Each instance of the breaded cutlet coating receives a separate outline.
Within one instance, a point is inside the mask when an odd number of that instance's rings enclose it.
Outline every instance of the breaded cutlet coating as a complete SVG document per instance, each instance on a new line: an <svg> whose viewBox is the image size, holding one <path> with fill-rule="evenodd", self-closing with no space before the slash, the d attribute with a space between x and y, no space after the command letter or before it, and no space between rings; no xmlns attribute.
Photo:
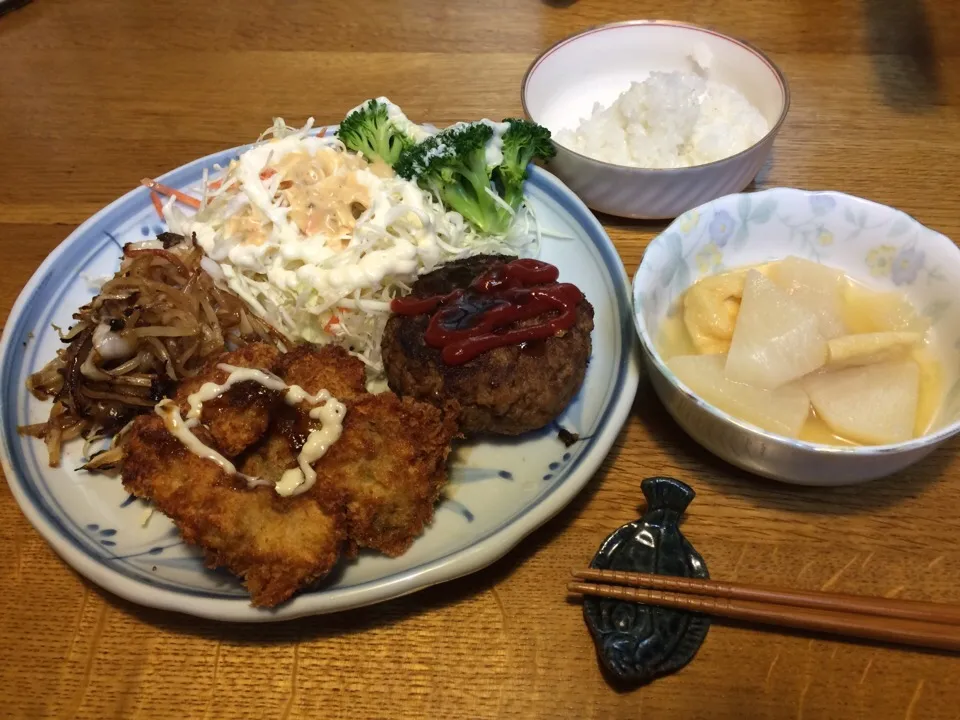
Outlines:
<svg viewBox="0 0 960 720"><path fill-rule="evenodd" d="M247 488L244 479L229 476L214 463L190 452L167 431L162 418L155 414L138 417L130 433L122 473L124 487L134 495L148 499L177 525L184 540L203 549L208 567L225 567L240 578L248 589L254 606L271 607L287 600L298 590L327 574L335 566L346 537L346 525L343 509L344 501L335 487L321 487L308 494L290 497L279 496L272 487ZM206 442L202 428L196 428L195 433Z"/></svg>
<svg viewBox="0 0 960 720"><path fill-rule="evenodd" d="M364 364L335 346L317 349L300 349L279 357L260 349L244 354L230 353L219 361L246 367L260 367L275 372L289 385L299 385L312 395L324 388L347 406L341 436L313 466L318 476L313 486L302 494L282 498L271 485L249 488L243 477L226 474L216 463L190 452L167 429L161 416L142 416L135 421L128 437L122 470L124 486L136 496L150 500L178 526L185 541L203 548L209 567L223 566L241 578L250 592L254 606L272 607L330 572L341 553L351 557L357 547L368 547L394 557L403 553L432 520L435 504L447 479L446 464L452 438L457 434L458 407L453 403L440 407L387 393L366 394ZM274 402L224 403L210 417L211 425L192 428L203 444L245 448L232 459L240 473L276 483L287 469L297 466L297 456L310 432L318 426L304 407L287 405L279 392ZM193 392L206 380L202 375L183 386L177 397L185 409L187 391ZM222 383L227 374L215 367L206 377ZM206 402L200 418L208 419Z"/></svg>
<svg viewBox="0 0 960 720"><path fill-rule="evenodd" d="M237 384L215 399L203 403L200 419L202 424L209 430L214 446L227 458L236 457L266 432L271 412L282 401L282 393L268 389L253 380ZM218 367L220 363L275 372L280 353L274 346L258 343L222 355L210 361L197 376L184 380L177 389L174 399L180 407L181 413L185 418L188 410L188 397L199 390L207 381L222 385L231 373Z"/></svg>
<svg viewBox="0 0 960 720"><path fill-rule="evenodd" d="M315 465L318 486L336 488L346 500L346 514L350 539L362 547L378 550L393 558L403 554L432 520L436 503L447 480L447 462L451 441L457 434L457 407L454 402L441 408L407 398L401 399L392 393L364 396L349 406L340 440L332 446L323 460Z"/></svg>

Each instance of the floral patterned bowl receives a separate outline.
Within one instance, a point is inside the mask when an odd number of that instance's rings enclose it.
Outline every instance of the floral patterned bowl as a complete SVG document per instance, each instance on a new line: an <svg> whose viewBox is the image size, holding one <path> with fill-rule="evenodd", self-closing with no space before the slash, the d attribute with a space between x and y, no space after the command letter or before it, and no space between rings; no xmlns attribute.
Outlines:
<svg viewBox="0 0 960 720"><path fill-rule="evenodd" d="M826 486L857 483L888 475L915 463L960 430L960 249L949 239L901 212L866 200L835 192L811 192L784 188L749 194L727 195L683 214L649 244L633 282L634 318L652 384L672 416L701 445L734 465L765 477L797 484ZM774 435L726 414L697 397L669 371L654 344L661 325L686 289L701 277L728 269L780 259L791 254L833 266L873 289L901 291L934 324L935 350L941 355L945 393L938 418L929 434L906 442L884 446L840 447L815 444Z"/></svg>

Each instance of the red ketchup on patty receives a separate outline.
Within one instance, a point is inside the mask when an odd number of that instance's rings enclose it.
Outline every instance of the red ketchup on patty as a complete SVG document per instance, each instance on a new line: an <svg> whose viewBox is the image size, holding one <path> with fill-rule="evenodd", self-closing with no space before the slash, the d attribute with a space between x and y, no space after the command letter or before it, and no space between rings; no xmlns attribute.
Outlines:
<svg viewBox="0 0 960 720"><path fill-rule="evenodd" d="M427 345L441 350L441 358L447 365L460 365L493 348L541 340L561 334L571 328L576 320L576 307L583 299L583 293L573 284L557 282L559 271L555 266L534 259L518 259L491 269L475 279L467 289L459 289L447 294L421 298L413 297L396 298L391 303L391 310L398 315L431 315L424 337ZM544 318L539 322L512 329L512 324Z"/></svg>

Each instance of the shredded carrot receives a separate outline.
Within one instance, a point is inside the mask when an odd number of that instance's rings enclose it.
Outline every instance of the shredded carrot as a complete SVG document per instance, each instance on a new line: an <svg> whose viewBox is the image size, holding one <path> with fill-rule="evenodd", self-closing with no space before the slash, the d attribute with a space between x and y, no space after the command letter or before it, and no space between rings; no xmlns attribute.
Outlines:
<svg viewBox="0 0 960 720"><path fill-rule="evenodd" d="M223 178L216 180L207 184L207 188L210 190L216 190L220 188L223 182Z"/></svg>
<svg viewBox="0 0 960 720"><path fill-rule="evenodd" d="M331 316L331 317L324 326L324 332L332 332L333 327L342 323L339 315L335 314ZM347 309L343 307L339 306L335 310L341 315L347 313Z"/></svg>
<svg viewBox="0 0 960 720"><path fill-rule="evenodd" d="M159 183L149 178L145 178L141 180L141 184L162 195L171 196L175 198L179 201L187 205L196 209L200 208L201 204L200 200L180 191L165 185Z"/></svg>
<svg viewBox="0 0 960 720"><path fill-rule="evenodd" d="M261 180L266 180L276 174L276 170L271 168L267 168L261 171L259 176Z"/></svg>
<svg viewBox="0 0 960 720"><path fill-rule="evenodd" d="M160 196L155 190L151 189L150 192L151 200L157 214L160 219L163 219L163 214L162 201Z"/></svg>

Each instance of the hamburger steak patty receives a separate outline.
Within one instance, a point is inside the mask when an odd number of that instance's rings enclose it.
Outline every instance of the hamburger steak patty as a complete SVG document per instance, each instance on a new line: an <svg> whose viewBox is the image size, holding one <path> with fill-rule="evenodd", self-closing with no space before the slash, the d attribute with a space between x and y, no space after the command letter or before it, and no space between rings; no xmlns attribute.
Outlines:
<svg viewBox="0 0 960 720"><path fill-rule="evenodd" d="M515 435L545 427L565 409L582 384L590 355L594 309L584 298L578 305L574 326L561 335L518 345L506 345L489 350L461 365L448 365L441 359L441 351L426 344L423 336L431 315L393 315L386 325L382 342L382 356L389 385L394 392L439 405L453 399L461 405L460 430L464 433L488 433ZM447 264L419 278L412 288L411 297L425 298L467 288L479 275L516 258L510 256L480 255ZM529 326L557 316L556 311L542 317L514 324L511 329Z"/></svg>

